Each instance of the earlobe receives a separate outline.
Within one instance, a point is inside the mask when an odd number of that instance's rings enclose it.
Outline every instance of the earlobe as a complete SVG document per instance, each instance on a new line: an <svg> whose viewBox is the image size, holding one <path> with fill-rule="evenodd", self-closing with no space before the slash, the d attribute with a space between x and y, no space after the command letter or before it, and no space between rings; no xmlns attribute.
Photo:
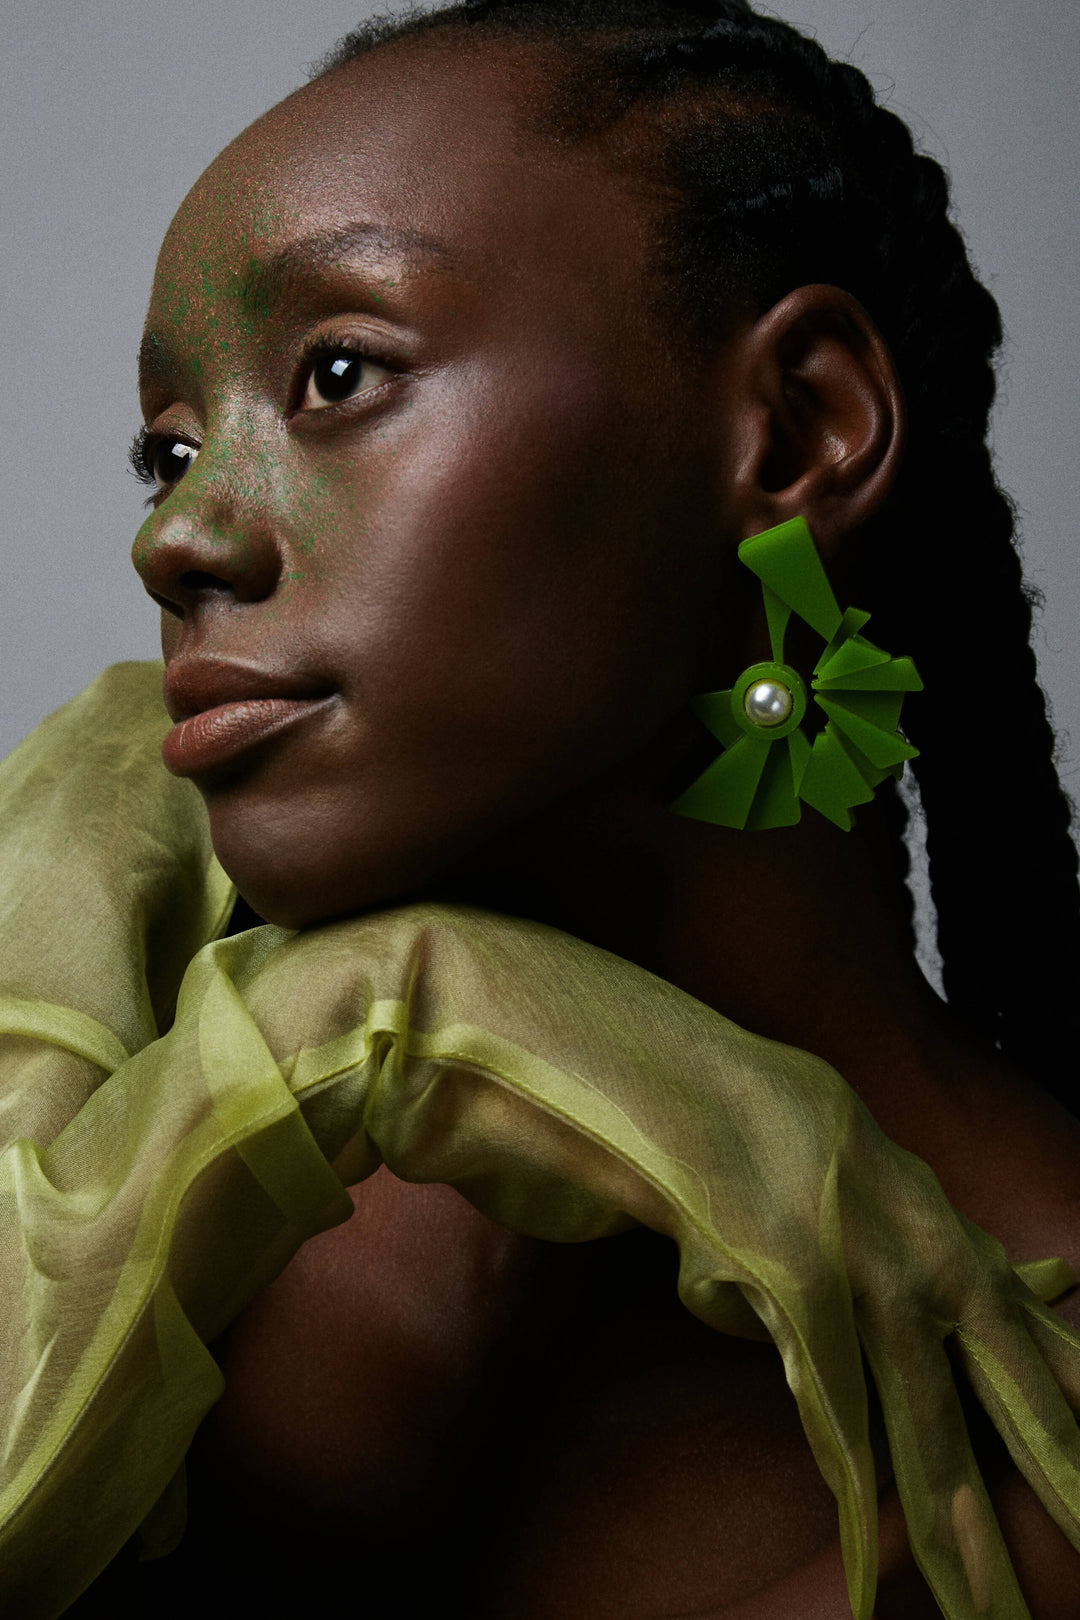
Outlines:
<svg viewBox="0 0 1080 1620"><path fill-rule="evenodd" d="M824 555L832 554L844 537L871 516L889 492L899 464L904 432L904 399L887 345L866 311L851 295L828 285L796 288L745 332L746 381L755 397L751 430L743 433L735 488L746 536L797 516L805 516Z"/></svg>

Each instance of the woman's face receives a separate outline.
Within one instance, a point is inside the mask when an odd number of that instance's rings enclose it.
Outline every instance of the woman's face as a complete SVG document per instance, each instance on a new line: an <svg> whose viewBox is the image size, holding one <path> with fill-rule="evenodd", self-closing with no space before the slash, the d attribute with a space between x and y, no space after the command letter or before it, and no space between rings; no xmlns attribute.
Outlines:
<svg viewBox="0 0 1080 1620"><path fill-rule="evenodd" d="M472 51L450 37L381 50L302 90L247 130L201 178L169 228L157 269L141 363L148 459L162 490L133 547L135 565L162 607L167 703L174 720L209 711L171 734L165 760L203 791L219 860L262 916L293 927L414 894L491 840L609 777L665 731L695 685L725 522L719 488L722 367L688 374L649 305L647 209L595 155L522 136L513 85L537 65L519 46Z"/></svg>

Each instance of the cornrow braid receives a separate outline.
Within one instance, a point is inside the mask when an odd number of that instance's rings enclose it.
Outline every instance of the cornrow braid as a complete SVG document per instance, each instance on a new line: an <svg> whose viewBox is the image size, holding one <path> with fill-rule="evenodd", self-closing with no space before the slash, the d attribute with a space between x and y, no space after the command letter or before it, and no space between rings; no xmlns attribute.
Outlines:
<svg viewBox="0 0 1080 1620"><path fill-rule="evenodd" d="M674 333L692 352L720 333L736 298L763 311L792 288L815 281L840 285L863 303L890 345L908 402L910 423L904 466L888 505L859 536L850 595L874 614L872 635L915 656L927 690L906 706L905 729L921 752L914 766L923 803L945 990L951 1007L1078 1113L1080 1098L1057 1061L1080 1037L1076 987L1080 980L1080 909L1070 807L1053 766L1055 747L1030 643L1033 594L1025 589L1014 543L1014 508L997 485L986 439L1002 331L996 303L974 275L963 240L950 219L948 178L937 163L915 151L908 126L877 102L867 78L782 21L756 14L744 0L664 5L645 0L468 0L446 9L373 20L345 38L316 71L326 72L385 42L443 27L533 38L555 49L562 64L534 127L557 141L580 141L602 133L639 108L654 120L648 160L675 201L656 226L656 289Z"/></svg>

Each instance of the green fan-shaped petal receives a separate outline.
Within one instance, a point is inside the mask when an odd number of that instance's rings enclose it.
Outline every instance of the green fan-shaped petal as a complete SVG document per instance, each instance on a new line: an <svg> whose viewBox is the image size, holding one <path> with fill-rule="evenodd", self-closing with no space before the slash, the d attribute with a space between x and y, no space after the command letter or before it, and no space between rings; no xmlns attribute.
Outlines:
<svg viewBox="0 0 1080 1620"><path fill-rule="evenodd" d="M903 761L888 767L878 767L860 750L850 737L846 737L830 722L828 729L835 733L850 761L857 767L864 782L871 790L875 789L890 775L900 778L903 770Z"/></svg>
<svg viewBox="0 0 1080 1620"><path fill-rule="evenodd" d="M763 585L763 599L765 607L773 661L778 664L783 664L784 637L793 609L766 585Z"/></svg>
<svg viewBox="0 0 1080 1620"><path fill-rule="evenodd" d="M848 608L843 613L841 623L836 633L828 643L819 658L815 673L823 665L831 659L845 642L857 636L869 620L871 614L855 608Z"/></svg>
<svg viewBox="0 0 1080 1620"><path fill-rule="evenodd" d="M733 717L731 710L731 688L718 692L702 694L693 700L692 707L694 713L725 748L730 748L744 733Z"/></svg>
<svg viewBox="0 0 1080 1620"><path fill-rule="evenodd" d="M798 795L800 791L803 778L812 753L811 744L800 729L790 734L788 739L790 758L795 790Z"/></svg>
<svg viewBox="0 0 1080 1620"><path fill-rule="evenodd" d="M819 696L817 701L844 737L853 743L878 770L887 770L917 755L917 750L905 741L894 728L884 728L833 697ZM873 694L889 699L891 694Z"/></svg>
<svg viewBox="0 0 1080 1620"><path fill-rule="evenodd" d="M859 804L870 802L873 796L873 789L832 726L827 726L814 742L800 788L800 797L843 830L848 831L852 827L851 808Z"/></svg>
<svg viewBox="0 0 1080 1620"><path fill-rule="evenodd" d="M770 747L754 799L745 823L748 831L795 825L801 818L799 789L812 749L801 732L796 730Z"/></svg>
<svg viewBox="0 0 1080 1620"><path fill-rule="evenodd" d="M880 729L892 733L898 725L905 693L892 691L872 692L836 690L828 693L818 699L820 707L825 708L827 702L846 712L852 713Z"/></svg>
<svg viewBox="0 0 1080 1620"><path fill-rule="evenodd" d="M905 656L890 658L884 663L859 671L857 675L837 678L823 678L823 672L818 673L812 684L815 690L841 691L845 690L914 692L923 690L923 684L912 659Z"/></svg>
<svg viewBox="0 0 1080 1620"><path fill-rule="evenodd" d="M855 635L843 640L835 652L827 659L823 656L815 669L816 682L822 684L846 677L850 678L870 668L890 662L890 655L859 635Z"/></svg>
<svg viewBox="0 0 1080 1620"><path fill-rule="evenodd" d="M739 558L782 602L792 609L828 642L841 627L843 617L818 554L805 519L798 517L746 540L738 548Z"/></svg>
<svg viewBox="0 0 1080 1620"><path fill-rule="evenodd" d="M741 828L745 826L771 747L770 743L761 741L741 732L737 740L718 757L672 806L677 813L717 825Z"/></svg>

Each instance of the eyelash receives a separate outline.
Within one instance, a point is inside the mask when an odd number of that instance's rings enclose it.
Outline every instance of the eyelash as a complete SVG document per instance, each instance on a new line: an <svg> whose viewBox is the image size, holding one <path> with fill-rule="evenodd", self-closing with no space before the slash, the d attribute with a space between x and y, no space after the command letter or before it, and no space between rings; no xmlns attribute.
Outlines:
<svg viewBox="0 0 1080 1620"><path fill-rule="evenodd" d="M149 464L151 436L147 427L142 427L137 430L130 443L127 455L129 467L139 482L148 485L156 485L156 478Z"/></svg>
<svg viewBox="0 0 1080 1620"><path fill-rule="evenodd" d="M331 336L317 339L301 355L296 384L291 391L290 415L298 412L315 367L322 359L341 356L357 361L366 361L388 371L394 371L389 362L367 348L361 348L352 342L337 340ZM135 433L128 450L129 467L139 482L151 488L153 493L145 504L150 505L166 491L159 489L153 467L153 459L160 445L166 440L173 439L178 443L191 443L181 435L154 433L144 426ZM343 401L329 403L319 409L334 410L337 404L348 404L358 396L354 395ZM376 392L381 384L363 392ZM196 453L200 447L192 445Z"/></svg>

